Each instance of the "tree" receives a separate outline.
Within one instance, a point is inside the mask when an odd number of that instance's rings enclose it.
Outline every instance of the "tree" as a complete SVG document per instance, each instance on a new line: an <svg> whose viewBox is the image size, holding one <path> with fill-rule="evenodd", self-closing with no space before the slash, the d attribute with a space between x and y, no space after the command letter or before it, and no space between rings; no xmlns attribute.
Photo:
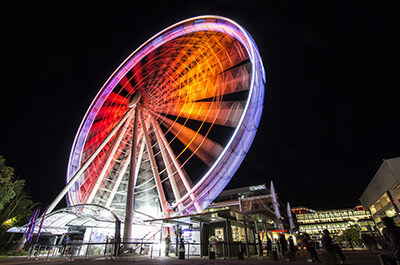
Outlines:
<svg viewBox="0 0 400 265"><path fill-rule="evenodd" d="M5 164L5 160L1 155L0 158L0 213L1 213L7 203L8 203L21 192L26 181L22 180L17 180L13 181L14 177L14 168L10 167Z"/></svg>
<svg viewBox="0 0 400 265"><path fill-rule="evenodd" d="M347 229L340 235L338 236L338 240L341 241L345 241L349 239L353 242L358 243L360 243L361 239L361 237L359 229L357 226L358 225L352 225Z"/></svg>
<svg viewBox="0 0 400 265"><path fill-rule="evenodd" d="M0 158L0 245L4 240L4 235L5 231L11 227L20 225L24 225L28 220L31 214L33 209L37 204L33 202L32 198L26 194L23 190L25 184L25 180L16 178L14 174L14 169L11 167L6 165L5 160L1 155Z"/></svg>

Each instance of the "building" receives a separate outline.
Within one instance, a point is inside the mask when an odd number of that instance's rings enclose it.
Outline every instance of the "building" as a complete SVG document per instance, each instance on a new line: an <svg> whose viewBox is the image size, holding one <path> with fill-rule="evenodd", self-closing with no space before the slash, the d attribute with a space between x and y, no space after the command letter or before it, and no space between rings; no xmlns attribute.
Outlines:
<svg viewBox="0 0 400 265"><path fill-rule="evenodd" d="M304 207L297 207L292 209L292 211L295 216L299 232L311 234L311 236L317 237L321 236L324 229L328 229L333 235L338 235L353 225L357 225L361 233L372 231L374 224L369 211L362 206L356 206L355 208L324 210L314 210Z"/></svg>
<svg viewBox="0 0 400 265"><path fill-rule="evenodd" d="M247 218L253 219L258 222L259 227L269 233L271 238L277 238L279 233L285 232L289 232L291 228L289 219L282 202L278 200L272 182L271 185L271 189L267 188L266 184L244 187L223 191L208 207L204 212L212 212L218 210L228 209L242 214Z"/></svg>
<svg viewBox="0 0 400 265"><path fill-rule="evenodd" d="M264 245L268 237L275 240L281 233L288 237L292 234L294 237L294 229L290 224L290 218L285 211L285 207L282 207L283 203L278 200L272 182L271 189L267 188L266 184L244 187L228 190L224 190L202 213L182 216L150 220L149 223L162 226L167 227L176 231L182 231L185 242L191 243L188 250L192 255L208 255L208 245L210 236L215 236L218 245L216 253L219 256L233 257L238 255L239 244L246 244L245 251L246 255L253 255L257 254L256 243L260 240Z"/></svg>
<svg viewBox="0 0 400 265"><path fill-rule="evenodd" d="M172 241L171 250L173 253L178 249L180 237L184 238L186 252L196 256L208 256L209 237L215 236L217 244L216 251L217 256L224 257L233 257L238 256L239 245L245 246L245 255L257 255L256 243L259 239L262 243L266 243L268 237L274 240L282 233L288 238L291 233L294 237L294 229L283 203L278 198L272 183L269 189L266 184L244 187L224 191L201 213L197 213L164 218L149 218L142 223L134 226L135 233L140 234L141 238L135 239L135 243L145 241L157 245L161 245L165 235L169 235ZM39 244L49 245L56 244L62 244L63 240L68 237L74 244L83 245L75 255L85 255L87 248L86 243L103 243L109 239L119 237L121 222L116 214L105 207L97 205L78 205L55 211L48 215L43 223L42 232ZM14 228L8 231L14 233L24 233L25 227ZM91 250L102 251L102 245L92 245ZM145 254L151 250L148 243L144 249Z"/></svg>
<svg viewBox="0 0 400 265"><path fill-rule="evenodd" d="M369 210L379 231L384 227L381 223L381 218L386 216L394 218L395 222L399 225L400 221L400 213L399 209L400 197L400 157L384 160L380 167L360 198L362 205Z"/></svg>

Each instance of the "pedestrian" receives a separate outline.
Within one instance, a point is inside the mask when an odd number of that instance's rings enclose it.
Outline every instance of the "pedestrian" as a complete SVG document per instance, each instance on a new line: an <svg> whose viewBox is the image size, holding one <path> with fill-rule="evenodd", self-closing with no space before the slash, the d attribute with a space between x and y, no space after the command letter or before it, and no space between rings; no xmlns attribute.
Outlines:
<svg viewBox="0 0 400 265"><path fill-rule="evenodd" d="M287 241L284 234L282 234L284 233L280 234L279 239L279 244L280 242L282 256L284 256L286 251L288 250L287 243Z"/></svg>
<svg viewBox="0 0 400 265"><path fill-rule="evenodd" d="M263 253L262 242L261 238L259 234L257 234L258 251L259 256L263 256Z"/></svg>
<svg viewBox="0 0 400 265"><path fill-rule="evenodd" d="M388 217L384 217L380 219L385 227L382 231L382 233L384 238L388 243L391 249L391 253L386 257L386 261L388 265L396 265L398 260L399 262L400 260L400 227L396 226L392 218Z"/></svg>
<svg viewBox="0 0 400 265"><path fill-rule="evenodd" d="M271 239L267 236L266 246L267 256L269 256L272 250L272 243Z"/></svg>
<svg viewBox="0 0 400 265"><path fill-rule="evenodd" d="M307 251L310 253L312 261L313 262L318 261L316 262L323 263L319 260L318 255L315 249L314 243L310 237L308 233L304 233L303 243Z"/></svg>
<svg viewBox="0 0 400 265"><path fill-rule="evenodd" d="M346 258L343 253L339 245L333 241L332 237L330 235L329 231L326 229L323 230L323 235L321 240L323 248L325 249L325 251L336 253L337 253L341 260L341 264L346 264L345 262Z"/></svg>
<svg viewBox="0 0 400 265"><path fill-rule="evenodd" d="M281 251L281 246L279 241L277 240L279 239L275 239L274 242L274 248L279 254Z"/></svg>
<svg viewBox="0 0 400 265"><path fill-rule="evenodd" d="M288 239L289 247L289 251L291 252L295 252L296 250L293 239L292 235L291 237L290 235Z"/></svg>
<svg viewBox="0 0 400 265"><path fill-rule="evenodd" d="M217 240L215 236L214 235L213 233L209 238L208 240L209 242L209 250L210 252L214 252L215 254L216 250Z"/></svg>
<svg viewBox="0 0 400 265"><path fill-rule="evenodd" d="M63 248L61 256L62 256L67 253L69 252L67 251L69 248L70 241L71 241L69 236L66 236L63 241L62 244Z"/></svg>
<svg viewBox="0 0 400 265"><path fill-rule="evenodd" d="M170 243L171 241L169 235L167 235L164 240L165 244L165 256L169 256L170 247Z"/></svg>
<svg viewBox="0 0 400 265"><path fill-rule="evenodd" d="M180 238L179 253L179 259L184 259L185 253L184 237L183 236Z"/></svg>

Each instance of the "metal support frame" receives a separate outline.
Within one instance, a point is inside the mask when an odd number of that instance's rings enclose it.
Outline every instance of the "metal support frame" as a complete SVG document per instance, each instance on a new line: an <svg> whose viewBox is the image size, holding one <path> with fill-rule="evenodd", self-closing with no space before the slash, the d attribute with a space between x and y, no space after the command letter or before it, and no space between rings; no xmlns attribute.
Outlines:
<svg viewBox="0 0 400 265"><path fill-rule="evenodd" d="M166 148L163 143L159 134L158 130L155 129L154 121L155 120L151 119L151 123L154 129L154 132L156 136L157 140L158 143L160 147L160 151L165 165L169 180L170 180L171 185L175 200L179 200L180 198L179 190L172 172L170 160L172 161L171 157L168 161L168 153L165 152ZM182 206L180 203L178 206L179 210L180 208L181 210Z"/></svg>
<svg viewBox="0 0 400 265"><path fill-rule="evenodd" d="M129 162L131 158L131 153L129 153L126 159L125 163L122 167L117 177L113 187L105 205L106 207L110 207L111 204L114 198L120 184L124 175L125 175L127 169L129 165Z"/></svg>
<svg viewBox="0 0 400 265"><path fill-rule="evenodd" d="M228 253L228 257L231 258L232 258L231 241L232 237L231 228L230 220L227 219L229 218L225 218L226 234L227 249ZM223 246L222 244L223 248L224 248L224 243Z"/></svg>
<svg viewBox="0 0 400 265"><path fill-rule="evenodd" d="M114 198L120 184L124 176L129 165L129 161L131 160L131 152L130 152L125 162L125 163L119 173L116 181L114 185L110 195L106 203L106 207L110 207L111 204ZM141 146L138 157L136 167L136 175L137 177L140 167L137 165L140 165L142 158L144 150L144 141L142 141Z"/></svg>
<svg viewBox="0 0 400 265"><path fill-rule="evenodd" d="M48 211L48 213L51 213L52 211L66 194L74 184L75 184L82 174L104 147L108 142L125 122L131 114L132 109L126 112L126 113L113 129L109 134L97 148L87 159L83 164L76 172L72 178L71 178L67 184L61 191L49 206Z"/></svg>
<svg viewBox="0 0 400 265"><path fill-rule="evenodd" d="M123 242L129 242L132 238L132 225L133 221L134 199L134 190L136 179L136 151L137 147L138 113L138 109L136 106L132 109L135 109L134 119L134 123L132 131L131 157L130 169L129 174L128 183L128 187L126 203L125 214L124 225Z"/></svg>
<svg viewBox="0 0 400 265"><path fill-rule="evenodd" d="M162 210L165 217L169 217L169 210L166 199L165 195L160 178L159 173L155 159L154 154L148 132L145 123L143 116L143 112L141 110L139 114L143 132L144 139L146 143L147 148L152 169L155 182L161 205Z"/></svg>
<svg viewBox="0 0 400 265"><path fill-rule="evenodd" d="M189 183L185 176L185 175L180 166L175 156L173 151L170 146L169 146L165 137L162 133L160 127L155 124L155 121L153 121L153 125L154 129L158 134L160 137L171 159L174 164L175 168L176 168L179 176L180 176L181 180L184 185L187 192L191 192L192 188L191 188ZM198 213L199 213L203 212L200 206L197 201L194 204L194 205ZM189 195L192 200L196 199L193 193ZM182 203L178 203L177 205L181 204ZM180 202L182 199L181 197Z"/></svg>
<svg viewBox="0 0 400 265"><path fill-rule="evenodd" d="M247 228L246 220L244 219L243 221L245 233L246 245L246 253L248 257L250 257L249 246L249 242Z"/></svg>
<svg viewBox="0 0 400 265"><path fill-rule="evenodd" d="M130 114L130 116L127 120L122 127L119 135L111 148L111 150L101 171L100 175L99 175L95 184L86 203L92 203L93 200L103 180L103 179L107 172L110 165L119 146L126 132L133 117Z"/></svg>

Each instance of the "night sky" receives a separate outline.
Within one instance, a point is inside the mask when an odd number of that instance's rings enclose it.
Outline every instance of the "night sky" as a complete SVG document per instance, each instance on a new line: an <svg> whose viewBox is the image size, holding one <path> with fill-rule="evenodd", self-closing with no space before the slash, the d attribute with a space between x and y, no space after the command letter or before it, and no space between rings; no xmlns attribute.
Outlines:
<svg viewBox="0 0 400 265"><path fill-rule="evenodd" d="M45 204L50 203L63 187L70 149L80 123L91 102L103 84L126 57L150 37L167 27L186 18L207 14L225 16L241 24L253 37L259 49L267 74L263 115L256 137L248 154L228 187L237 187L273 181L281 200L290 202L292 206L307 206L314 209L353 207L384 159L400 156L400 135L398 83L398 64L395 60L395 52L398 48L394 40L399 30L395 26L395 8L378 0L369 4L364 1L333 1L331 6L304 1L220 1L185 1L181 3L148 1L149 5L135 5L136 1L122 2L110 1L100 4L100 0L92 4L45 6L15 4L4 11L6 20L2 38L7 47L2 49L3 80L0 97L1 124L0 137L0 154L6 158L7 164L14 167L18 176L27 180L27 189L34 199Z"/></svg>

